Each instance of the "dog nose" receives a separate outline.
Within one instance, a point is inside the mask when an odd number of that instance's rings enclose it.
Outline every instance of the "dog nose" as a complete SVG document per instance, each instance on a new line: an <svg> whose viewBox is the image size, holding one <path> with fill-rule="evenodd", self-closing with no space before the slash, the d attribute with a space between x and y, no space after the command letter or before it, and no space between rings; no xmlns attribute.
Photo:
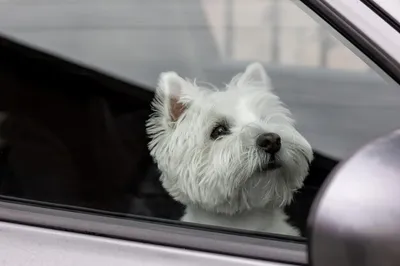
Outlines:
<svg viewBox="0 0 400 266"><path fill-rule="evenodd" d="M281 146L281 139L279 135L275 133L264 133L259 136L256 141L257 146L261 148L270 154L274 154L278 152L280 150Z"/></svg>

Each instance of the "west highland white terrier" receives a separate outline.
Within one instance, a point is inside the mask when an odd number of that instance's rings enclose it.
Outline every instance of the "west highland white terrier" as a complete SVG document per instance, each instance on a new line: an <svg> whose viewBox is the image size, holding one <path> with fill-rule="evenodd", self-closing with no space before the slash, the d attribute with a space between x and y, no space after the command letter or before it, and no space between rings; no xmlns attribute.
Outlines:
<svg viewBox="0 0 400 266"><path fill-rule="evenodd" d="M312 148L305 138L294 127L294 122L289 111L274 93L269 77L261 64L253 63L246 68L245 72L237 75L222 89L202 87L179 76L174 72L165 72L160 75L159 83L152 106L154 111L147 123L147 132L150 138L149 146L150 152L161 172L161 180L164 187L172 197L186 206L185 214L181 220L188 222L282 234L298 235L300 233L287 223L283 207L291 202L294 192L301 187L313 157Z"/></svg>

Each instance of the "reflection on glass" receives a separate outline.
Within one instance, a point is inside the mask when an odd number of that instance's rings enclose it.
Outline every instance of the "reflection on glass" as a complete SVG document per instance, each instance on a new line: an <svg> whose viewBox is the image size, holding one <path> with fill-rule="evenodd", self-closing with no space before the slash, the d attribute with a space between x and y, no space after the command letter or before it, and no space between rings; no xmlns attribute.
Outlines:
<svg viewBox="0 0 400 266"><path fill-rule="evenodd" d="M287 67L307 67L337 69L362 72L369 69L367 65L328 33L322 26L317 23L307 14L290 0L267 0L263 1L255 0L238 0L216 1L221 5L217 5L215 1L201 0L206 19L206 25L211 28L212 35L220 51L226 60L243 61L255 60L264 62L271 65L279 65Z"/></svg>

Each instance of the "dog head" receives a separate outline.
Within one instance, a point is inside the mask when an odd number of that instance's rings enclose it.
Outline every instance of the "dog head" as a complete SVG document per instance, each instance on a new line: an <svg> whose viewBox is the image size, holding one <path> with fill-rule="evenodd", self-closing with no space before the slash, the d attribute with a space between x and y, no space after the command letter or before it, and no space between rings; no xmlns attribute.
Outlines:
<svg viewBox="0 0 400 266"><path fill-rule="evenodd" d="M232 214L256 208L275 207L283 207L291 201L295 191L302 186L304 179L308 172L309 165L313 158L311 147L304 137L294 128L294 122L289 111L274 93L269 77L260 63L253 63L246 68L245 72L236 75L224 89L198 87L196 83L183 79L174 72L166 72L161 74L153 105L153 113L147 123L147 132L151 140L149 144L150 152L161 172L161 182L172 197L186 205L196 206L214 212Z"/></svg>

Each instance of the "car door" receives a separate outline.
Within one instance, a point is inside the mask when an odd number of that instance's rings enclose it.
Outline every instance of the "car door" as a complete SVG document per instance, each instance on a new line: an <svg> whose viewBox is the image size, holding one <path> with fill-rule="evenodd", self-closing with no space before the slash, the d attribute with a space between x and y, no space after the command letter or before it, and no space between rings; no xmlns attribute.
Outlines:
<svg viewBox="0 0 400 266"><path fill-rule="evenodd" d="M307 230L307 222L313 202L316 214L321 215L331 207L324 202L322 184L337 166L370 141L398 128L400 107L398 33L387 20L361 1L335 0L311 1L129 1L99 2L90 0L57 2L43 0L34 3L26 0L0 3L0 31L3 36L0 42L0 106L2 113L1 137L0 224L0 262L5 265L112 265L278 265L292 265L323 264L328 255L314 259L313 249L329 250L319 238L312 243L309 257L307 239L315 239L327 219L311 219ZM159 172L148 153L145 126L159 73L170 70L220 86L245 67L249 61L260 61L267 69L277 93L293 113L299 129L312 145L315 157L304 185L297 193L292 204L285 209L291 223L301 231L302 237L296 237L200 225L180 222L184 207L172 199L159 183ZM330 232L322 231L324 236L331 236ZM330 198L341 194L330 193Z"/></svg>

